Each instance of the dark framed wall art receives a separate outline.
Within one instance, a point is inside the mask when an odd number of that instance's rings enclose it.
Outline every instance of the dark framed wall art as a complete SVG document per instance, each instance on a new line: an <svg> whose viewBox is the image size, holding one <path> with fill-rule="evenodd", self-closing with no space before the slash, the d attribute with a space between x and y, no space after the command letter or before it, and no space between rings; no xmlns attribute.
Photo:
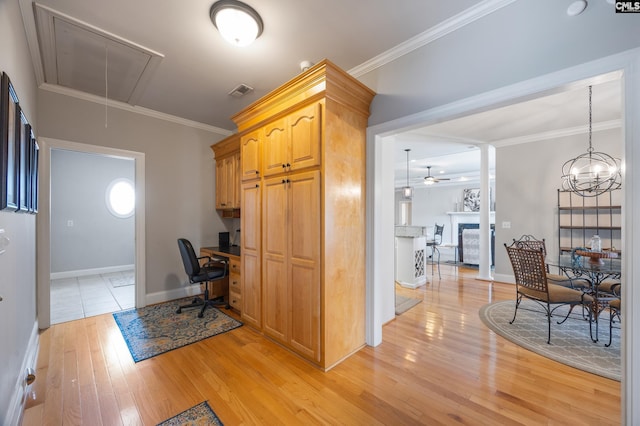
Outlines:
<svg viewBox="0 0 640 426"><path fill-rule="evenodd" d="M17 140L16 136L19 129L16 124L20 119L18 100L17 96L8 76L6 73L2 73L0 93L0 210L18 210L18 186L17 150L16 151Z"/></svg>
<svg viewBox="0 0 640 426"><path fill-rule="evenodd" d="M39 149L33 129L20 107L18 97L7 74L2 72L0 92L0 210L14 211L26 213L38 213L38 164Z"/></svg>

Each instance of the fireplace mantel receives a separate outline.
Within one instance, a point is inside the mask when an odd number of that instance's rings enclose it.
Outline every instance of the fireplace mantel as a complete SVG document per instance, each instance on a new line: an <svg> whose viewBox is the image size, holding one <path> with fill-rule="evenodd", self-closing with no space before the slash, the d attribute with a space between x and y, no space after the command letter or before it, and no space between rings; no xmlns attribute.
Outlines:
<svg viewBox="0 0 640 426"><path fill-rule="evenodd" d="M480 223L480 212L447 212L446 214L450 216L450 220L451 228L450 226L451 237L450 241L455 242L458 240L458 224L463 223L475 224ZM491 211L489 219L490 219L490 224L495 224L495 211Z"/></svg>

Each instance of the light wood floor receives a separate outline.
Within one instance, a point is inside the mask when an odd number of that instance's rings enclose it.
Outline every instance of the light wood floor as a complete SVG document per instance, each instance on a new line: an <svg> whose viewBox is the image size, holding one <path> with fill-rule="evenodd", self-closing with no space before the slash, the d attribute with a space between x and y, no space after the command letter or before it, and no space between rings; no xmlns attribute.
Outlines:
<svg viewBox="0 0 640 426"><path fill-rule="evenodd" d="M263 337L247 326L135 364L111 315L103 315L52 326L41 334L37 376L25 414L24 425L154 425L206 399L225 425L249 424L280 425L340 424L349 425L469 424L474 425L543 424L620 424L620 383L565 366L520 348L488 330L478 318L478 309L488 302L513 298L515 290L509 285L474 280L475 271L443 266L442 280L416 290L401 289L402 294L420 296L425 300L384 327L382 344L377 347L366 347L327 373L321 372Z"/></svg>

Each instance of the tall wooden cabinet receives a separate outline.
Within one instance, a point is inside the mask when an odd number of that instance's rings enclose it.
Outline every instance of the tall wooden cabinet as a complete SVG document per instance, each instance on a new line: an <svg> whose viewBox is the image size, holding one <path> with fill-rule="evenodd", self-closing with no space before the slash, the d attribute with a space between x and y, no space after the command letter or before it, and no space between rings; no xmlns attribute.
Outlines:
<svg viewBox="0 0 640 426"><path fill-rule="evenodd" d="M327 60L323 61L233 116L240 134L242 193L242 318L269 337L325 370L329 369L365 345L365 150L366 128L370 102L376 94Z"/></svg>

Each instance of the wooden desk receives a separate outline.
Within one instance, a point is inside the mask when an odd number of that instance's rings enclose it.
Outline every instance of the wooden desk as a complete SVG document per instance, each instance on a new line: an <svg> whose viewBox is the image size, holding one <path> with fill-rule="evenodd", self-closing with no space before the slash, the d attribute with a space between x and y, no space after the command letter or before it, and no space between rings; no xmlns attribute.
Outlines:
<svg viewBox="0 0 640 426"><path fill-rule="evenodd" d="M229 258L228 270L228 274L227 278L213 283L210 298L224 296L234 310L241 311L241 267L240 260L241 262L240 248L236 246L228 247L200 247L200 256L221 257Z"/></svg>

